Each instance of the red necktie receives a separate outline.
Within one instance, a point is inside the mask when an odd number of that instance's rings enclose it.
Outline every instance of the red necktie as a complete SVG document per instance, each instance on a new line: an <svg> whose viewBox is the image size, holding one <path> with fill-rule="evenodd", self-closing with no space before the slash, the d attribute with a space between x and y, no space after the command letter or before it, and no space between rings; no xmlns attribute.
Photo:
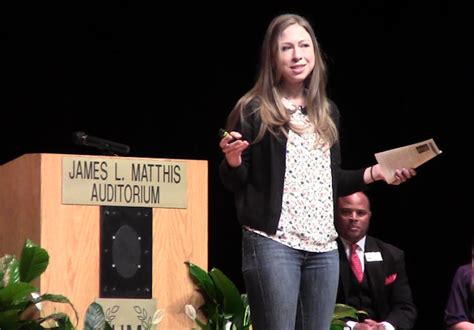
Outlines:
<svg viewBox="0 0 474 330"><path fill-rule="evenodd" d="M361 283L363 279L363 274L361 262L359 257L358 256L356 251L358 246L354 243L351 247L350 260L351 268L358 282Z"/></svg>

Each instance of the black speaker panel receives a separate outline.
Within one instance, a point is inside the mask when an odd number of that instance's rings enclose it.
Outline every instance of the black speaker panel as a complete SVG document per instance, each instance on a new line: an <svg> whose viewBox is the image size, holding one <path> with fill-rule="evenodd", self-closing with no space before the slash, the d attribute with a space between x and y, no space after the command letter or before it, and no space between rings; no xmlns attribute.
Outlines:
<svg viewBox="0 0 474 330"><path fill-rule="evenodd" d="M100 213L101 230L100 237L101 250L100 257L100 298L109 298L150 299L152 294L152 208L123 207L111 206L101 206Z"/></svg>

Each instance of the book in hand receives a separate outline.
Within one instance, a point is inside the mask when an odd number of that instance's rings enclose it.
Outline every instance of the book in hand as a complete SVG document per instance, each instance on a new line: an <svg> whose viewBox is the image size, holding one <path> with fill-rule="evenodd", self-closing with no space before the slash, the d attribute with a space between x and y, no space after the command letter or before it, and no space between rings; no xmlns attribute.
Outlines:
<svg viewBox="0 0 474 330"><path fill-rule="evenodd" d="M416 168L429 160L442 153L437 146L433 139L430 139L413 144L381 152L375 154L375 157L382 171L387 183L391 183L395 181L395 170L403 168Z"/></svg>

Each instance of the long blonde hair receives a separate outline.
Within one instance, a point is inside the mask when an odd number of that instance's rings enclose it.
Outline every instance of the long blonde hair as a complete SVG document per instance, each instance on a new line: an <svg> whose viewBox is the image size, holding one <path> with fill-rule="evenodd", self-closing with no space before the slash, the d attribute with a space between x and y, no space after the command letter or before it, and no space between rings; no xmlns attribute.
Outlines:
<svg viewBox="0 0 474 330"><path fill-rule="evenodd" d="M318 138L319 142L324 142L331 146L338 140L338 134L336 125L330 114L331 108L326 92L326 66L321 54L320 48L310 23L303 17L293 14L284 14L274 18L267 29L261 51L260 67L257 80L254 86L244 95L239 100L228 117L227 126L230 129L234 128L238 119L245 120L243 116L243 109L254 100L258 101L258 106L255 110L260 112L261 126L254 142L258 142L267 131L276 136L283 134L287 136L289 128L298 133L298 128L291 126L289 113L282 102L283 95L280 90L281 73L278 71L276 63L278 56L278 39L282 32L290 25L297 24L303 27L310 35L314 46L315 56L315 66L312 72L306 79L304 83L308 119L312 123Z"/></svg>

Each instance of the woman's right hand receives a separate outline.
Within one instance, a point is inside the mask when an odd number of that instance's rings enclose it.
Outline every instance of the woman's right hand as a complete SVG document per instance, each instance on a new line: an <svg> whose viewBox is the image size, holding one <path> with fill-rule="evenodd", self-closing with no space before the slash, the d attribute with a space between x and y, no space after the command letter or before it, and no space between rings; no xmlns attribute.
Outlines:
<svg viewBox="0 0 474 330"><path fill-rule="evenodd" d="M241 154L250 144L246 141L241 139L242 135L238 132L232 131L226 136L221 139L219 145L221 149L225 156L227 162L230 167L237 167L241 165L242 161Z"/></svg>

